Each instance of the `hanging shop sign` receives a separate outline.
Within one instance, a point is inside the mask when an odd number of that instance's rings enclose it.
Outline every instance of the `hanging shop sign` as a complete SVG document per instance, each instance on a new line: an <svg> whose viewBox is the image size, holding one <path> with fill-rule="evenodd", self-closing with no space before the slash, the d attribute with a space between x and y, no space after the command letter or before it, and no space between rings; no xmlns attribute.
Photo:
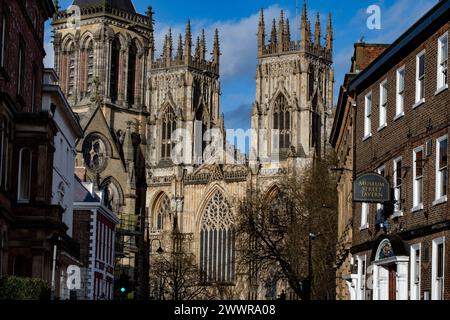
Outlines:
<svg viewBox="0 0 450 320"><path fill-rule="evenodd" d="M390 201L390 187L389 183L385 177L375 173L370 173L359 176L354 182L353 185L353 202L376 203L385 203Z"/></svg>

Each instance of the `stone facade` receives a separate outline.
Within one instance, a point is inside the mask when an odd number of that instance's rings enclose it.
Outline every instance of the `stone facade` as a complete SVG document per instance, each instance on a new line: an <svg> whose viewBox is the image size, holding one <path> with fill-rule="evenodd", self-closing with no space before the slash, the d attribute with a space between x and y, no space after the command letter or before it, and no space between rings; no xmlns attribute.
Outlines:
<svg viewBox="0 0 450 320"><path fill-rule="evenodd" d="M338 163L335 169L338 174L337 186L339 206L338 213L338 240L336 250L336 261L335 265L336 273L336 299L341 300L348 300L352 298L351 293L355 291L350 287L351 283L352 265L352 256L350 252L352 241L352 233L353 229L352 220L353 207L352 190L353 175L354 141L353 137L354 129L353 122L354 124L354 98L348 91L349 84L355 77L360 72L382 53L389 46L380 44L355 43L354 48L354 52L349 73L345 77L344 82L341 87L334 121L330 139L330 143L335 150L338 159Z"/></svg>
<svg viewBox="0 0 450 320"><path fill-rule="evenodd" d="M74 1L80 6L78 27L68 25L71 12L60 12L54 20L56 65L64 89L76 112L80 113L86 137L78 143L78 173L84 179L96 183L99 190L103 190L104 200L123 221L125 216L139 222L122 241L132 241L134 245L125 257L141 252L130 265L136 284L142 284L148 275L143 272L161 244L164 251L176 250L172 242L174 233L187 242L186 246L210 281L234 287L233 296L239 298L265 298L267 293L264 287L249 288L246 276L236 272L233 225L237 202L251 186L257 186L269 194L275 193L277 180L285 173L294 171L325 152L332 120L332 35L331 16L328 21L325 45L321 43L320 22L318 18L313 41L305 4L302 17L302 41L291 41L289 23L281 16L277 29L275 24L270 45L266 45L264 15L261 11L258 40L257 93L252 116L251 154L249 161L226 142L224 123L220 110L220 47L218 30L214 37L211 60L206 59L207 48L204 33L198 34L195 46L189 21L184 36L174 38L171 32L166 35L161 58L154 58L153 13L150 7L146 16L137 14L129 1L110 1L101 6L98 1ZM214 142L215 151L203 141L216 137L208 132L219 133L224 138ZM146 298L158 287L152 283L149 292L137 287L138 297ZM272 137L272 129L278 130L282 134ZM183 153L176 153L178 145L183 146ZM280 161L267 161L276 156ZM216 243L214 254L210 249ZM186 134L181 138L178 131Z"/></svg>

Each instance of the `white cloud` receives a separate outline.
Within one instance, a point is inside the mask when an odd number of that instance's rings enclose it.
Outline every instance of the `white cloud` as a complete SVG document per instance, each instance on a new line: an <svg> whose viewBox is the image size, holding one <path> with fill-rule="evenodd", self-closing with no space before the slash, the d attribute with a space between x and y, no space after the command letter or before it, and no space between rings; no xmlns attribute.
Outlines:
<svg viewBox="0 0 450 320"><path fill-rule="evenodd" d="M213 21L205 20L192 20L193 45L195 45L197 36L201 34L201 30L205 28L205 33L207 41L208 59L211 58L209 54L212 50L212 45L215 29L219 29L220 45L222 54L221 59L221 79L228 80L238 76L243 76L252 77L255 71L257 55L257 32L259 17L259 11L250 16L242 18L238 20ZM157 53L157 58L161 53L165 36L171 27L175 51L177 46L179 33L183 34L183 42L186 24L169 25L157 22L155 30L155 38ZM270 29L272 19L279 16L281 8L277 5L265 9L265 14L266 28Z"/></svg>

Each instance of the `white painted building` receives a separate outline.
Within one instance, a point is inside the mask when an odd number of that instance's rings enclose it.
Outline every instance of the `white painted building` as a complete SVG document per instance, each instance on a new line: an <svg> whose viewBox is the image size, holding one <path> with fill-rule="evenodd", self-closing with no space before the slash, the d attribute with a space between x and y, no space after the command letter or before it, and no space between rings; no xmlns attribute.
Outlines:
<svg viewBox="0 0 450 320"><path fill-rule="evenodd" d="M58 83L58 77L53 69L45 69L44 74L42 104L42 110L50 110L54 115L54 121L58 129L58 132L54 139L54 143L55 149L53 166L52 205L61 205L65 210L63 217L63 221L68 227L67 235L72 237L73 223L74 166L76 153L75 144L78 139L83 137L83 132L77 117L69 105Z"/></svg>

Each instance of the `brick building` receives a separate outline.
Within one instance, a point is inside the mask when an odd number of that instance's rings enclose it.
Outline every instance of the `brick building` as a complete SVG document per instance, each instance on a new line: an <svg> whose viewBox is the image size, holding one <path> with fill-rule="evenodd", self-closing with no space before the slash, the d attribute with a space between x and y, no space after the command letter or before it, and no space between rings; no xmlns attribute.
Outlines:
<svg viewBox="0 0 450 320"><path fill-rule="evenodd" d="M337 173L337 186L339 206L338 209L338 240L336 250L336 260L335 264L336 274L336 299L341 300L346 300L352 297L353 290L349 284L351 284L351 255L350 251L352 243L352 214L353 216L352 203L353 161L354 150L353 145L354 120L353 113L354 96L347 90L350 82L389 46L385 44L369 44L360 42L354 45L354 52L351 62L350 71L345 76L343 85L340 88L338 103L336 109L336 113L330 137L330 144L335 149L338 160L338 164L335 170Z"/></svg>
<svg viewBox="0 0 450 320"><path fill-rule="evenodd" d="M80 244L80 253L82 265L81 272L81 289L76 292L77 299L84 300L112 300L114 296L114 278L115 242L116 226L120 221L112 211L102 204L102 199L94 192L93 183L83 183L75 176L74 212L73 231L74 237Z"/></svg>
<svg viewBox="0 0 450 320"><path fill-rule="evenodd" d="M0 276L10 274L43 279L50 283L53 244L51 240L53 235L65 236L67 228L62 219L63 209L60 205L53 205L51 201L52 195L52 176L54 148L54 140L57 130L53 117L52 111L44 111L42 107L43 63L45 52L43 47L44 35L44 23L55 11L51 0L37 1L32 0L14 1L0 0L0 240Z"/></svg>
<svg viewBox="0 0 450 320"><path fill-rule="evenodd" d="M355 160L353 164L354 173L356 177L369 172L376 172L387 178L390 184L393 201L385 204L355 203L353 210L352 250L353 264L352 287L356 290L355 298L359 300L369 299L382 300L450 299L450 257L448 248L450 244L450 214L447 195L449 190L448 177L448 144L450 116L447 70L448 66L448 39L450 1L440 1L400 37L350 83L349 90L355 97Z"/></svg>

